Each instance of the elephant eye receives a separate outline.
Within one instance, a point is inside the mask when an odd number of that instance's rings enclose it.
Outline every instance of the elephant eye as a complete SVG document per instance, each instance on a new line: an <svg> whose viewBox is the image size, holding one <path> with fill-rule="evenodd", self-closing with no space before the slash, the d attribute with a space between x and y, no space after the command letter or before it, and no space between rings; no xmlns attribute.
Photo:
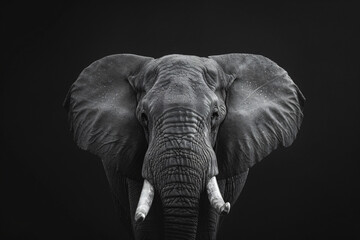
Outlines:
<svg viewBox="0 0 360 240"><path fill-rule="evenodd" d="M219 115L218 111L214 111L212 114L211 119L211 123L212 127L214 127L217 120L219 116Z"/></svg>
<svg viewBox="0 0 360 240"><path fill-rule="evenodd" d="M148 119L145 113L142 113L141 116L141 120L145 127L146 126L147 128L148 124Z"/></svg>

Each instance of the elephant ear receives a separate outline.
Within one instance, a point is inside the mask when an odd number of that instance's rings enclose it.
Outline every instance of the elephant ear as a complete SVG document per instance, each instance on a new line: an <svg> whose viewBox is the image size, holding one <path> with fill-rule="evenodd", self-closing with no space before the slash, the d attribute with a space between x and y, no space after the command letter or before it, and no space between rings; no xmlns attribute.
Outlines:
<svg viewBox="0 0 360 240"><path fill-rule="evenodd" d="M275 63L267 58L259 55L243 54L225 54L227 55L210 56L208 57L216 61L222 68L225 73L232 76L233 81L227 86L227 94L226 99L227 111L227 115L219 129L216 149L217 153L219 172L218 178L225 178L236 175L246 171L256 163L260 161L278 147L282 146L286 147L292 144L300 127L303 117L302 111L305 99L301 92L288 75L286 71L281 68Z"/></svg>
<svg viewBox="0 0 360 240"><path fill-rule="evenodd" d="M67 108L71 131L77 144L81 149L89 151L102 159L108 178L116 172L119 174L133 178L141 178L141 172L142 162L146 149L146 142L142 128L138 122L135 115L136 103L136 95L128 80L130 76L138 73L146 63L150 61L152 58L126 54L108 56L96 61L82 71L78 78L73 84L70 89L64 103L64 107ZM137 172L134 168L138 168Z"/></svg>

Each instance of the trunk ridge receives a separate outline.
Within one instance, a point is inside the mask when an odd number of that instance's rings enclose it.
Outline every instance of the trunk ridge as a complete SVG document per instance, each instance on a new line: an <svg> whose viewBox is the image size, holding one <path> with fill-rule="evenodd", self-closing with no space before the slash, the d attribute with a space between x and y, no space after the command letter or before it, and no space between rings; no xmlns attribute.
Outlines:
<svg viewBox="0 0 360 240"><path fill-rule="evenodd" d="M188 240L195 239L197 230L199 210L200 188L199 186L195 186L190 183L179 182L177 183L166 184L166 188L162 189L161 196L163 206L164 226L164 233L165 239L184 239Z"/></svg>
<svg viewBox="0 0 360 240"><path fill-rule="evenodd" d="M170 165L161 172L158 176L161 181L157 182L163 207L164 225L164 235L165 239L188 239L186 240L196 239L199 211L199 204L200 194L204 188L203 185L203 179L204 173L202 173L200 169L195 169L188 166L176 166Z"/></svg>

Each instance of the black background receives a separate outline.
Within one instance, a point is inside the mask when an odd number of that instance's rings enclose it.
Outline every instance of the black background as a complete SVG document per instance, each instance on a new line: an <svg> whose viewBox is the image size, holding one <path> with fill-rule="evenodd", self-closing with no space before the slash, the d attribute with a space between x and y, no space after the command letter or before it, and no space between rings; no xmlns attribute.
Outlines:
<svg viewBox="0 0 360 240"><path fill-rule="evenodd" d="M3 146L1 168L1 239L126 239L115 213L107 181L100 160L94 156L77 148L68 129L66 112L62 107L62 102L70 86L84 67L97 59L114 53L131 53L155 57L176 53L204 56L228 53L252 53L267 56L284 68L298 85L307 99L303 124L297 139L291 147L276 151L251 170L244 191L224 222L218 239L326 239L335 236L350 240L359 235L359 179L360 171L358 161L359 137L359 48L359 14L355 6L337 3L319 2L309 4L277 3L258 4L247 2L234 4L223 2L219 3L174 1L160 4L139 2L110 4L68 3L32 4L9 3L1 8L2 44L2 132Z"/></svg>

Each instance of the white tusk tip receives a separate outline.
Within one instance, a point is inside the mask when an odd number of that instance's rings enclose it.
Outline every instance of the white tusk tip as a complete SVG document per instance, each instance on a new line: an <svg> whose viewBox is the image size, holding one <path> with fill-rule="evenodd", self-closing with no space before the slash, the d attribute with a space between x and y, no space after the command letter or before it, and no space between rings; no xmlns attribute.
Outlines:
<svg viewBox="0 0 360 240"><path fill-rule="evenodd" d="M143 222L145 218L145 214L140 212L141 213L136 213L135 217L135 221L138 222L136 223Z"/></svg>
<svg viewBox="0 0 360 240"><path fill-rule="evenodd" d="M230 207L231 207L229 202L226 202L220 209L220 213L223 215L225 215L229 213L230 211Z"/></svg>

